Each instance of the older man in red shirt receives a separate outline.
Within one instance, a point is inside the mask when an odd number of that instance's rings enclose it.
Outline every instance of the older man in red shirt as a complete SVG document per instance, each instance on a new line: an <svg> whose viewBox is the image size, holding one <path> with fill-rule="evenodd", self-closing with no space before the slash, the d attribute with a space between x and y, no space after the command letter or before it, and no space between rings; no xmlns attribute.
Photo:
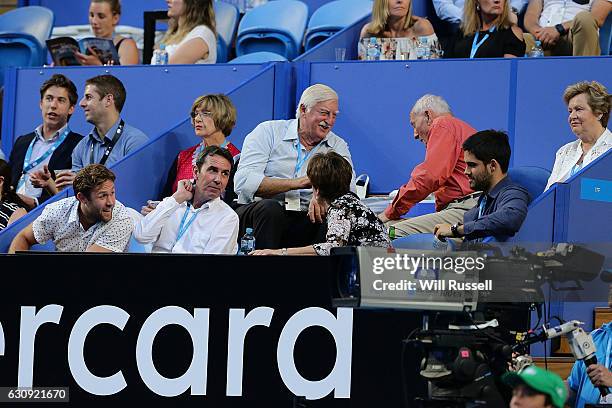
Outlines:
<svg viewBox="0 0 612 408"><path fill-rule="evenodd" d="M410 113L410 122L414 129L414 138L424 143L426 147L425 160L413 169L410 180L402 186L393 201L379 217L382 221L395 227L395 238L417 233L433 233L435 224L448 223L452 225L463 220L463 214L476 205L479 193L474 193L470 187L468 178L464 173L466 166L463 156L462 143L477 131L469 125L453 116L447 102L440 96L427 94L420 98L415 104ZM409 211L414 205L427 197L431 193L435 194L436 212L400 221L401 216Z"/></svg>

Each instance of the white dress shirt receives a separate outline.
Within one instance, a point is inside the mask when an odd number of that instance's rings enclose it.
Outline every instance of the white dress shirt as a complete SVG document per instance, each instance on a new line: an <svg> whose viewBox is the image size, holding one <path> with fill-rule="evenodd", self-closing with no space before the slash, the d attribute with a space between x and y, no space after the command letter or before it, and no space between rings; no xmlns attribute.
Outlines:
<svg viewBox="0 0 612 408"><path fill-rule="evenodd" d="M434 9L438 17L442 20L454 23L461 23L463 16L464 0L433 0ZM520 13L527 4L529 0L511 0L511 6L517 9Z"/></svg>
<svg viewBox="0 0 612 408"><path fill-rule="evenodd" d="M579 4L571 0L543 0L543 7L538 24L543 27L551 27L566 21L572 21L578 13L584 11L590 11L595 0L591 0L586 4Z"/></svg>
<svg viewBox="0 0 612 408"><path fill-rule="evenodd" d="M74 197L69 197L47 205L40 216L32 224L34 236L38 243L43 244L49 240L53 240L58 252L85 252L87 248L94 244L115 252L124 252L127 248L133 228L133 222L126 208L117 200L112 212L112 219L108 222L98 222L85 231L80 222L78 214L79 201Z"/></svg>
<svg viewBox="0 0 612 408"><path fill-rule="evenodd" d="M571 175L572 169L576 164L580 158L583 152L582 147L582 141L578 139L576 141L566 144L557 151L554 165L545 190L547 190L555 183L562 182L568 179ZM612 132L606 128L604 132L589 151L585 155L583 159L581 169L603 154L612 147Z"/></svg>
<svg viewBox="0 0 612 408"><path fill-rule="evenodd" d="M337 135L330 131L324 139L308 153L300 143L297 131L298 119L280 120L263 122L256 127L245 139L238 168L234 180L234 188L238 196L238 203L245 204L253 202L257 191L264 177L287 179L305 176L310 159L317 153L325 153L332 150L342 156L353 166L347 143ZM299 190L300 204L301 210L306 211L312 195L312 189ZM301 156L304 161L302 165L298 167L298 144L301 151ZM280 194L273 197L283 204L285 200L285 194ZM354 184L355 176L354 171L350 191L355 191Z"/></svg>
<svg viewBox="0 0 612 408"><path fill-rule="evenodd" d="M156 208L144 217L135 225L134 236L138 242L146 244L153 244L152 252L171 253L216 254L228 254L235 255L238 249L237 238L238 238L239 222L238 215L224 202L219 197L195 209L186 202L180 204L172 197L167 197L158 204ZM178 234L182 223L184 231L179 240Z"/></svg>

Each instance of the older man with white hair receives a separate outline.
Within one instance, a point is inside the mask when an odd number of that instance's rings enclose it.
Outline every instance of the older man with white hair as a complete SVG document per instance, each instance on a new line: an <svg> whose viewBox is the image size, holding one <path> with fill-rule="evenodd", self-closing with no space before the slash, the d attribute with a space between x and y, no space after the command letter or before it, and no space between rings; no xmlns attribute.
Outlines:
<svg viewBox="0 0 612 408"><path fill-rule="evenodd" d="M325 241L325 228L323 222L325 211L321 204L312 198L311 182L306 175L309 160L316 154L333 150L352 163L347 143L331 131L338 115L338 95L332 88L321 84L315 84L306 89L302 94L296 111L296 119L267 121L260 124L246 137L235 179L235 188L240 206L236 210L240 218L240 237L248 226L254 229L257 249L303 246Z"/></svg>
<svg viewBox="0 0 612 408"><path fill-rule="evenodd" d="M440 96L426 94L416 102L410 113L410 122L414 130L414 138L424 143L426 147L425 160L413 169L410 180L400 188L398 194L384 212L379 214L379 218L388 225L393 225L395 230L395 238L417 233L433 233L435 225L445 223L453 225L463 221L463 214L477 204L478 193L474 193L470 186L468 178L464 173L466 166L463 156L462 146L464 141L477 131L468 124L453 116L448 103ZM427 197L431 193L435 194L436 212L400 221L400 217L406 213L416 204Z"/></svg>

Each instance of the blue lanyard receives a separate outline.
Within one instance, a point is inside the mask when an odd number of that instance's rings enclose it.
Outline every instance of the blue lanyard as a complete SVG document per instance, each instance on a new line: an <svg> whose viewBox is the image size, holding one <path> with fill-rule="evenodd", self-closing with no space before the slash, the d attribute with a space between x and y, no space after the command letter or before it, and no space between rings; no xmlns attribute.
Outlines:
<svg viewBox="0 0 612 408"><path fill-rule="evenodd" d="M186 219L191 207L192 206L188 203L184 214L179 227L175 244L178 243L184 234L188 229L197 216L199 212L200 211L196 211L187 222L185 225L185 223Z"/></svg>
<svg viewBox="0 0 612 408"><path fill-rule="evenodd" d="M298 156L297 159L295 170L294 177L298 176L301 169L305 162L307 161L311 154L315 154L313 153L318 149L322 142L321 142L316 146L308 152L306 154L302 160L301 153L302 153L301 144L298 138L297 144L294 145L297 151Z"/></svg>
<svg viewBox="0 0 612 408"><path fill-rule="evenodd" d="M484 210L486 206L487 197L486 194L485 194L480 202L479 207L478 214L478 218L479 220L482 216L484 212Z"/></svg>
<svg viewBox="0 0 612 408"><path fill-rule="evenodd" d="M605 365L606 368L610 369L612 368L610 365L610 354L612 347L612 336L610 336L607 347Z"/></svg>
<svg viewBox="0 0 612 408"><path fill-rule="evenodd" d="M31 170L36 167L52 154L66 138L70 131L69 127L67 126L63 133L59 136L52 146L39 157L30 163L33 150L33 147L37 140L39 136L35 136L29 145L25 155L21 179L19 180L18 191L25 182L24 175Z"/></svg>
<svg viewBox="0 0 612 408"><path fill-rule="evenodd" d="M480 32L478 30L475 34L472 44L472 46L470 54L470 59L473 59L478 50L483 43L489 38L489 34L489 33L492 33L496 30L496 26L492 26L488 31L488 32L479 42L478 40Z"/></svg>
<svg viewBox="0 0 612 408"><path fill-rule="evenodd" d="M581 170L582 166L582 164L575 164L572 168L570 174L570 176L572 176Z"/></svg>

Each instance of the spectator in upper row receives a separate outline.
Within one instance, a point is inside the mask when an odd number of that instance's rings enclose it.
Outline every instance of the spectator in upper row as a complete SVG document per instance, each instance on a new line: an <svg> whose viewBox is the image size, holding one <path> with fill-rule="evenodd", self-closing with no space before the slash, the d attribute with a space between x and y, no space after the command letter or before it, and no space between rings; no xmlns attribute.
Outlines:
<svg viewBox="0 0 612 408"><path fill-rule="evenodd" d="M87 80L83 97L79 103L85 114L86 120L94 126L90 134L79 142L72 152L72 169L63 173L53 180L47 166L32 175L33 186L45 188L53 195L63 188L72 184L77 172L87 165L97 163L109 166L120 160L148 141L147 137L142 131L127 124L120 115L126 99L126 91L120 80L111 75L100 75Z"/></svg>
<svg viewBox="0 0 612 408"><path fill-rule="evenodd" d="M433 0L435 11L439 19L448 24L449 28L448 30L450 34L455 34L459 31L460 25L463 19L464 6L465 0ZM523 11L529 0L511 0L510 2L511 10L511 14L510 19L516 23L518 20L518 15Z"/></svg>
<svg viewBox="0 0 612 408"><path fill-rule="evenodd" d="M124 252L127 248L133 229L133 221L125 207L115 199L114 173L98 163L84 167L74 178L74 190L75 196L63 199L46 206L41 215L31 224L26 227L14 238L9 249L9 253L28 250L35 244L43 244L49 240L53 240L57 250L61 252Z"/></svg>
<svg viewBox="0 0 612 408"><path fill-rule="evenodd" d="M43 83L40 89L40 107L42 115L42 124L35 128L33 132L17 138L12 148L9 161L12 171L13 188L19 195L30 210L50 197L50 193L33 185L30 176L46 167L50 170L50 177L55 178L57 170L69 170L72 166L71 154L76 145L82 140L82 136L71 131L68 122L74 111L78 98L76 87L73 82L62 74L56 74Z"/></svg>
<svg viewBox="0 0 612 408"><path fill-rule="evenodd" d="M190 114L192 126L194 127L195 135L201 139L199 143L178 153L168 173L165 186L162 193L162 198L171 196L176 190L180 180L194 178L193 168L200 153L208 146L218 146L228 149L235 161L241 152L227 139L235 125L237 116L236 109L228 96L221 94L199 96L193 103ZM236 197L233 185L233 178L236 166L232 166L232 170L223 199L227 204L231 204ZM154 209L157 204L157 201L149 201L146 206L142 207L141 212L144 216Z"/></svg>
<svg viewBox="0 0 612 408"><path fill-rule="evenodd" d="M550 188L555 183L562 182L566 180L612 147L612 132L606 128L610 117L610 111L612 103L612 96L608 92L605 86L595 81L589 82L584 81L571 85L565 90L563 98L568 107L568 121L572 131L579 139L566 144L557 151L555 161L552 172L547 184L546 189Z"/></svg>
<svg viewBox="0 0 612 408"><path fill-rule="evenodd" d="M528 44L527 50L532 48L535 40L541 41L543 48L552 55L597 56L601 54L598 30L604 23L612 8L612 0L592 0L576 1L554 0L531 0L527 9L524 22L525 29L530 33L524 37Z"/></svg>
<svg viewBox="0 0 612 408"><path fill-rule="evenodd" d="M168 54L170 64L215 64L217 56L215 17L212 0L167 0L169 22L167 31L162 41Z"/></svg>
<svg viewBox="0 0 612 408"><path fill-rule="evenodd" d="M449 46L445 55L450 58L484 58L507 57L522 57L525 53L525 45L522 31L511 18L510 6L507 0L466 0L464 7L464 16L461 26L461 32L457 34Z"/></svg>
<svg viewBox="0 0 612 408"><path fill-rule="evenodd" d="M469 179L471 188L482 193L476 206L464 214L463 221L452 225L445 223L434 226L434 233L438 238L443 239L447 237L457 238L462 237L467 241L473 241L488 237L493 237L499 241L503 241L517 233L526 217L531 197L526 189L513 182L507 175L511 154L511 150L507 135L503 132L491 130L476 132L463 143L464 157L466 164L465 172Z"/></svg>
<svg viewBox="0 0 612 408"><path fill-rule="evenodd" d="M111 39L115 45L120 59L117 63L121 65L133 65L139 63L139 58L137 46L133 39L120 36L115 34L114 30L118 23L121 15L121 5L120 0L91 0L89 11L89 22L94 36L100 38ZM82 65L102 65L100 59L96 56L95 52L91 52L91 55L76 53L77 58Z"/></svg>
<svg viewBox="0 0 612 408"><path fill-rule="evenodd" d="M26 214L25 205L13 189L11 185L11 171L10 167L6 161L0 158L0 231L7 227L10 224Z"/></svg>
<svg viewBox="0 0 612 408"><path fill-rule="evenodd" d="M383 213L379 214L379 218L388 225L394 227L395 238L418 233L433 233L435 225L442 223L453 224L463 220L463 214L477 204L478 194L471 189L468 178L464 173L466 166L461 146L476 130L465 122L453 116L447 102L440 96L427 94L417 100L410 113L410 122L413 128L414 138L424 143L426 148L425 160L413 169L410 180L401 188L392 202ZM403 220L399 218L406 213L416 204L427 197L430 193L434 193L436 201L436 212Z"/></svg>
<svg viewBox="0 0 612 408"><path fill-rule="evenodd" d="M345 141L332 132L338 112L338 94L326 85L316 84L307 88L302 94L296 110L296 119L268 121L259 124L245 139L240 161L235 179L235 186L239 204L245 204L235 209L240 217L240 237L248 226L253 228L258 248L276 248L301 246L321 242L325 239L325 229L322 223L326 213L319 202L312 197L311 183L306 173L308 162L315 153L323 153L333 150L352 163L348 147Z"/></svg>

